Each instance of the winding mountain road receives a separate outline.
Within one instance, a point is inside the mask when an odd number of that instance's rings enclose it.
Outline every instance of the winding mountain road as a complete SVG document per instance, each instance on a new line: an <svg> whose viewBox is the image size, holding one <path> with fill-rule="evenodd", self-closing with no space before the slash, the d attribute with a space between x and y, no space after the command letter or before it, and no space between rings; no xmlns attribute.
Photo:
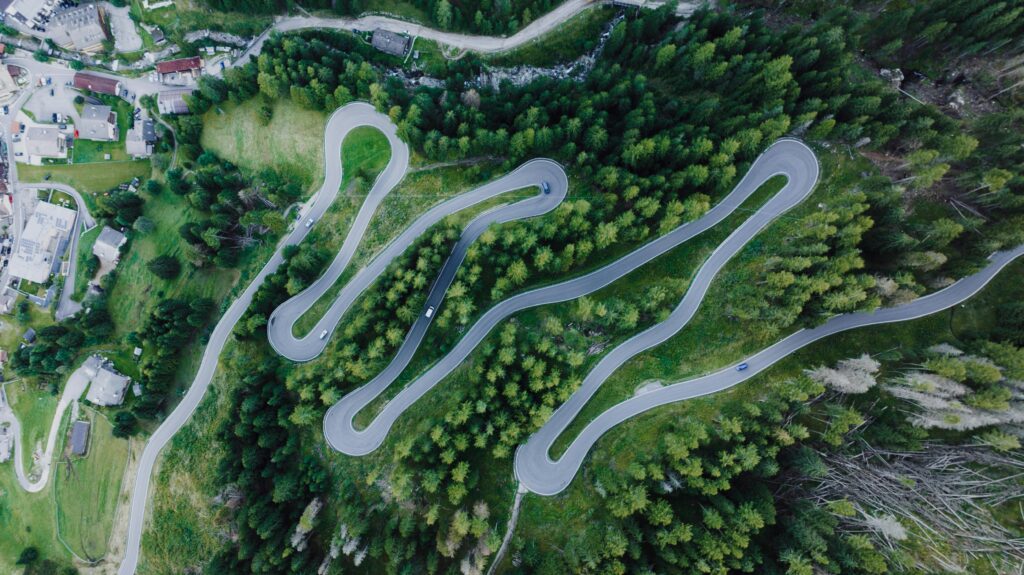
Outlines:
<svg viewBox="0 0 1024 575"><path fill-rule="evenodd" d="M770 146L754 163L734 190L701 218L684 225L605 266L586 275L519 294L493 306L463 336L450 352L395 396L365 429L356 430L352 422L357 413L386 389L409 363L431 321L425 314L418 316L392 362L381 374L331 407L324 420L324 434L331 447L349 455L364 455L379 447L397 418L467 358L485 336L502 320L523 309L574 299L608 285L726 219L767 180L776 175L785 175L788 183L730 235L700 268L683 299L668 319L631 338L607 354L572 397L516 452L515 473L526 489L544 495L558 493L572 480L590 448L605 432L626 419L656 406L723 390L758 373L780 359L815 340L853 327L913 319L956 304L977 292L1003 267L1024 252L1024 247L997 254L985 270L917 302L872 313L837 316L819 328L800 332L748 359L752 368L742 373L729 368L704 377L666 387L620 403L590 423L557 463L547 455L551 444L613 371L635 354L663 342L684 327L695 312L715 276L745 244L777 217L801 202L812 192L821 171L814 153L800 141L785 138ZM190 417L202 399L217 368L220 353L259 286L282 262L282 248L302 241L310 230L303 223L310 218L318 221L338 195L342 177L339 152L345 135L358 126L373 126L385 134L392 146L392 157L370 191L339 252L326 273L303 292L278 307L271 316L267 334L275 350L296 362L317 358L330 338L318 336L324 330L333 331L353 302L413 240L441 218L506 192L547 183L550 191L484 212L468 224L429 292L426 306L438 308L470 244L492 223L540 215L554 208L566 195L569 183L561 166L550 160L533 160L497 180L446 201L426 212L349 281L309 335L294 337L293 324L337 281L349 263L377 207L405 175L409 154L389 119L364 102L343 106L330 116L325 134L325 182L301 217L301 222L281 242L273 256L223 315L210 337L193 385L174 411L153 434L142 455L132 496L126 553L118 574L129 575L136 572L151 477L161 451Z"/></svg>
<svg viewBox="0 0 1024 575"><path fill-rule="evenodd" d="M528 490L541 495L554 495L565 489L576 475L587 454L600 437L618 424L655 407L723 391L751 378L802 348L831 335L861 327L913 320L953 307L978 293L1005 267L1024 253L1024 244L1014 249L991 254L988 264L982 271L962 279L942 290L902 305L872 311L839 315L812 329L802 330L744 360L750 366L742 372L731 366L708 375L683 381L625 400L603 412L586 426L557 462L549 457L550 448L604 381L628 359L677 333L694 314L703 295L696 297L697 278L670 318L633 337L614 349L598 363L571 398L556 411L548 422L517 450L514 465L516 476ZM706 264L698 273L698 280L707 268Z"/></svg>

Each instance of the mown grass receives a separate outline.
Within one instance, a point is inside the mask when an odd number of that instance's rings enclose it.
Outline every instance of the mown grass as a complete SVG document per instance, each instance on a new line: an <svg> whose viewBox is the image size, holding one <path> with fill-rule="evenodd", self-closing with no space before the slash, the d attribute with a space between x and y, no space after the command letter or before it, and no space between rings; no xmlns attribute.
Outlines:
<svg viewBox="0 0 1024 575"><path fill-rule="evenodd" d="M53 314L47 310L33 304L29 303L29 322L23 323L17 319L17 307L25 298L19 298L12 309L12 314L0 316L0 349L7 350L9 354L15 352L22 341L23 334L30 326L37 331L42 327L54 324Z"/></svg>
<svg viewBox="0 0 1024 575"><path fill-rule="evenodd" d="M257 172L265 168L271 168L297 179L305 188L312 189L322 181L324 161L324 135L327 115L323 112L304 109L286 98L272 103L273 113L271 121L265 125L258 113L264 102L259 98L253 98L237 106L226 103L220 106L221 114L216 107L205 115L201 144L206 149L244 169Z"/></svg>
<svg viewBox="0 0 1024 575"><path fill-rule="evenodd" d="M42 555L50 557L67 557L67 551L57 542L51 491L48 487L39 493L32 494L25 492L17 482L12 460L0 465L0 532L0 573L20 573L22 569L14 564L22 550L31 546L37 547ZM40 414L46 411L44 402L36 400L34 391L21 391L21 383L11 383L7 385L8 398L21 404L16 412L20 418L34 411ZM51 402L48 417L52 417L57 400L46 393ZM38 427L38 421L32 425ZM44 425L49 426L49 421Z"/></svg>
<svg viewBox="0 0 1024 575"><path fill-rule="evenodd" d="M53 469L54 490L57 509L57 526L61 537L74 553L86 559L95 560L105 556L129 451L129 441L112 436L112 424L102 415L90 408L83 408L80 418L91 422L91 435L86 457L70 455L70 460L56 460Z"/></svg>
<svg viewBox="0 0 1024 575"><path fill-rule="evenodd" d="M58 401L58 397L49 393L45 385L37 385L37 381L25 380L8 384L6 389L8 399L13 410L21 425L23 450L22 457L25 467L26 474L30 473L32 466L32 459L31 452L39 445L45 447L52 421Z"/></svg>
<svg viewBox="0 0 1024 575"><path fill-rule="evenodd" d="M601 33L616 11L613 7L597 6L586 10L560 25L551 31L510 51L484 57L485 62L496 66L507 67L524 65L528 66L545 67L571 61L594 49L599 42Z"/></svg>
<svg viewBox="0 0 1024 575"><path fill-rule="evenodd" d="M78 190L88 202L97 194L102 194L135 177L145 179L150 176L152 169L149 160L109 162L87 164L34 166L26 165L18 165L19 178L26 183L44 182L49 174L51 181L68 184Z"/></svg>

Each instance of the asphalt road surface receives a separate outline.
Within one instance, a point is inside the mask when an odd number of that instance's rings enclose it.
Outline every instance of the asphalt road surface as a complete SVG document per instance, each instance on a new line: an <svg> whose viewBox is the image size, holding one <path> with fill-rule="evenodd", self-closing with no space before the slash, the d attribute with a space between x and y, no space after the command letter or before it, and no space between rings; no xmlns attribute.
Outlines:
<svg viewBox="0 0 1024 575"><path fill-rule="evenodd" d="M467 49L482 53L493 53L512 49L539 37L552 30L583 11L600 3L589 0L567 0L549 12L536 19L514 35L507 37L469 35L442 31L390 17L375 15L353 18L288 17L279 19L253 42L235 61L235 65L243 65L249 61L249 56L259 54L265 41L271 33L311 29L357 30L365 32L381 29L397 33L404 33L445 44L460 49Z"/></svg>
<svg viewBox="0 0 1024 575"><path fill-rule="evenodd" d="M777 174L788 178L785 186L717 248L695 279L688 294L699 294L697 301L701 299L715 273L760 230L782 213L801 202L812 190L818 179L819 167L815 155L804 143L791 139L783 139L770 146L753 164L745 176L728 196L699 219L683 225L602 268L582 276L514 296L493 306L467 331L451 351L389 401L373 421L364 429L355 429L354 422L355 415L377 397L401 373L388 368L366 385L347 395L329 409L324 420L324 431L328 442L334 449L349 455L364 455L373 451L383 443L389 430L400 415L462 363L492 329L507 317L524 309L573 299L597 291L724 220L766 181ZM648 347L666 339L668 335L658 332L647 335ZM680 318L682 313L678 307L672 318Z"/></svg>
<svg viewBox="0 0 1024 575"><path fill-rule="evenodd" d="M181 401L151 436L141 456L133 490L129 513L128 538L124 557L118 571L119 575L134 574L138 563L151 477L161 451L191 416L205 395L217 367L220 354L229 338L234 326L248 308L253 296L268 275L273 274L283 261L282 252L284 247L300 243L310 230L300 223L282 240L275 252L241 295L231 305L218 322L210 336L194 381ZM343 135L356 126L367 125L378 127L387 134L395 129L387 117L378 113L367 103L353 103L338 109L329 117L325 133L325 157L334 159L326 162L325 182L302 215L302 222L311 217L318 220L329 207L337 195L340 182L340 152ZM328 187L334 182L335 188Z"/></svg>
<svg viewBox="0 0 1024 575"><path fill-rule="evenodd" d="M976 294L1007 265L1024 253L1024 244L1014 249L995 253L989 258L990 262L982 271L962 279L942 290L902 305L865 312L840 315L815 328L802 330L744 360L750 366L742 372L731 366L714 373L674 384L630 398L606 410L584 428L557 462L549 457L550 447L606 379L628 359L677 333L692 316L700 302L699 298L693 297L696 281L669 319L631 338L613 350L594 368L574 395L554 413L550 420L517 450L514 467L517 478L528 490L541 495L554 495L565 489L578 471L590 449L602 435L620 423L645 411L667 404L723 391L751 378L798 350L825 337L856 328L911 320L951 308ZM707 267L698 272L698 279Z"/></svg>
<svg viewBox="0 0 1024 575"><path fill-rule="evenodd" d="M306 311L316 303L344 272L380 202L402 178L407 167L408 153L403 144L392 134L389 138L392 143L393 157L401 155L398 162L391 161L375 183L363 205L338 254L325 274L305 290L284 303L273 312L268 323L268 336L271 344L278 353L294 361L308 361L318 356L331 338L319 336L326 330L330 335L359 295L372 285L394 259L400 256L412 243L432 226L447 216L510 191L535 186L539 193L531 198L486 211L473 219L465 229L430 290L425 303L394 359L378 378L392 380L402 371L415 352L432 319L425 317L425 311L431 307L438 309L464 258L468 248L489 225L545 214L560 204L568 189L567 175L555 161L541 159L531 160L503 177L437 205L413 222L405 231L378 254L345 285L328 310L309 333L302 337L293 336L293 326ZM540 187L543 182L549 183L549 193L543 193Z"/></svg>
<svg viewBox="0 0 1024 575"><path fill-rule="evenodd" d="M625 419L652 407L727 388L796 350L817 338L853 327L911 319L954 304L973 294L1023 249L996 255L987 270L915 303L876 312L837 317L820 328L799 333L749 359L750 370L740 373L730 368L703 378L667 387L621 403L592 422L557 463L547 456L548 447L611 372L632 356L667 339L689 321L718 270L762 228L807 197L818 180L819 166L813 152L798 140L784 139L767 148L732 192L704 216L678 228L598 270L573 279L520 294L495 305L468 330L450 353L399 393L363 431L351 425L356 413L381 393L401 371L415 350L430 321L422 315L414 324L393 363L375 379L332 406L323 422L326 439L334 449L354 456L369 453L381 444L395 419L463 361L494 326L508 316L526 308L574 299L602 288L724 220L773 175L786 175L787 184L718 247L699 271L686 295L669 319L628 340L606 356L572 398L517 452L515 470L525 487L537 493L556 493L571 481L590 447L604 432ZM323 186L267 264L221 318L210 337L195 380L180 404L153 434L142 455L131 502L126 553L118 574L129 575L136 571L151 476L160 452L189 418L205 394L217 366L219 354L259 286L282 263L281 248L301 242L311 228L304 227L309 217L319 220L338 194L341 178L340 147L345 134L357 126L368 125L380 129L392 143L392 158L367 198L352 230L364 230L378 204L403 176L408 152L396 138L393 124L367 104L357 103L340 108L330 117L325 135L326 174ZM420 218L353 279L315 329L316 347L303 349L311 343L291 336L293 322L334 282L327 275L294 304L285 303L274 313L270 333L276 350L299 360L315 357L323 347L318 330L333 329L354 296L367 287L393 257L433 221L500 193L549 181L551 191L480 215L467 227L430 291L427 305L439 305L468 245L490 223L545 213L560 202L568 188L564 173L553 161L534 160L494 182L441 204ZM350 232L344 248L332 265L335 280L344 269L363 234ZM696 383L712 377L710 384Z"/></svg>

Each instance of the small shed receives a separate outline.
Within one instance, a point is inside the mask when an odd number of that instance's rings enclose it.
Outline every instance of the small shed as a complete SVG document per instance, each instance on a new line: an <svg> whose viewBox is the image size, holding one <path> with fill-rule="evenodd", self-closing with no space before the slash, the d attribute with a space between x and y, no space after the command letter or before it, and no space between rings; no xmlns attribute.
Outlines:
<svg viewBox="0 0 1024 575"><path fill-rule="evenodd" d="M24 333L22 337L24 341L31 344L35 341L36 337L36 331L32 328L28 328Z"/></svg>
<svg viewBox="0 0 1024 575"><path fill-rule="evenodd" d="M91 426L89 422L82 420L74 422L71 433L71 451L73 455L84 456L87 451Z"/></svg>

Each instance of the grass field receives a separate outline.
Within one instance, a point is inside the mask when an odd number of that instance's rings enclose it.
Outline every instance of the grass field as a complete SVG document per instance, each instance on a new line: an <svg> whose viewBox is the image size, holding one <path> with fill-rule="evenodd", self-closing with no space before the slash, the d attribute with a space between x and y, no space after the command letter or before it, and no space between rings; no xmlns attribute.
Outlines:
<svg viewBox="0 0 1024 575"><path fill-rule="evenodd" d="M55 464L53 471L58 530L61 537L74 553L88 560L95 560L105 556L130 445L127 440L115 438L112 434L112 425L104 416L89 408L83 408L79 418L92 422L91 435L86 457L72 456Z"/></svg>
<svg viewBox="0 0 1024 575"><path fill-rule="evenodd" d="M176 0L173 6L154 10L145 10L142 6L141 0L131 0L130 5L134 21L158 25L166 32L169 40L175 43L180 43L177 37L191 31L203 29L221 30L243 36L255 36L262 32L272 21L272 16L238 12L222 12L205 7L199 0Z"/></svg>
<svg viewBox="0 0 1024 575"><path fill-rule="evenodd" d="M238 271L221 269L212 267L197 269L190 265L183 265L181 275L173 280L164 280L151 273L146 266L149 261L160 255L171 255L180 256L186 245L178 230L182 224L199 219L199 214L189 207L185 199L166 190L155 196L147 196L143 214L155 223L154 231L146 235L139 234L134 238L131 249L122 257L116 269L118 277L109 299L109 309L120 335L140 328L142 319L147 317L148 312L160 299L185 295L197 297L209 297L220 303L238 277Z"/></svg>
<svg viewBox="0 0 1024 575"><path fill-rule="evenodd" d="M93 195L106 192L135 177L142 179L149 178L152 171L149 160L109 162L79 165L60 165L40 166L18 165L19 178L26 183L43 182L49 174L51 181L64 183L76 188L88 202Z"/></svg>
<svg viewBox="0 0 1024 575"><path fill-rule="evenodd" d="M343 177L339 195L305 240L321 248L332 255L340 249L355 217L379 173L384 169L391 156L389 144L385 136L376 128L360 127L349 133L343 142L341 152ZM297 324L299 333L307 332L319 316L307 312ZM317 303L329 304L335 289ZM372 221L368 233L376 226ZM317 313L322 314L323 310L317 307ZM383 211L383 205L377 212Z"/></svg>
<svg viewBox="0 0 1024 575"><path fill-rule="evenodd" d="M79 240L77 258L75 283L72 295L73 299L80 301L84 296L89 282L92 278L85 272L85 268L88 261L93 258L92 249L99 236L102 226L96 226L96 227L82 234Z"/></svg>
<svg viewBox="0 0 1024 575"><path fill-rule="evenodd" d="M273 105L273 115L269 124L263 125L259 112L262 102L261 98L253 98L236 107L226 103L221 106L222 114L214 108L204 116L204 128L201 141L203 147L245 169L256 171L269 167L296 178L309 190L320 184L323 176L324 133L327 116L321 112L304 109L288 100L278 100Z"/></svg>
<svg viewBox="0 0 1024 575"><path fill-rule="evenodd" d="M216 483L217 464L224 452L224 444L216 439L216 431L221 422L233 416L225 389L230 389L233 382L224 380L223 368L219 368L207 393L190 420L174 437L164 454L153 480L151 496L151 522L143 535L142 547L143 551L138 572L159 575L180 574L187 567L201 567L223 544L221 525L217 523L218 514L226 511L222 508L214 508L210 502L219 487ZM253 344L230 340L221 356L222 367L234 353L255 353Z"/></svg>
<svg viewBox="0 0 1024 575"><path fill-rule="evenodd" d="M12 461L0 465L0 523L3 534L0 538L0 572L7 573L17 572L13 564L23 548L35 545L44 555L64 558L67 554L57 541L50 487L37 494L26 493L17 482ZM6 384L7 396L15 413L21 423L26 450L33 449L37 442L45 443L58 398L45 391L40 391L24 380ZM23 458L26 463L26 473L31 468L30 456Z"/></svg>

